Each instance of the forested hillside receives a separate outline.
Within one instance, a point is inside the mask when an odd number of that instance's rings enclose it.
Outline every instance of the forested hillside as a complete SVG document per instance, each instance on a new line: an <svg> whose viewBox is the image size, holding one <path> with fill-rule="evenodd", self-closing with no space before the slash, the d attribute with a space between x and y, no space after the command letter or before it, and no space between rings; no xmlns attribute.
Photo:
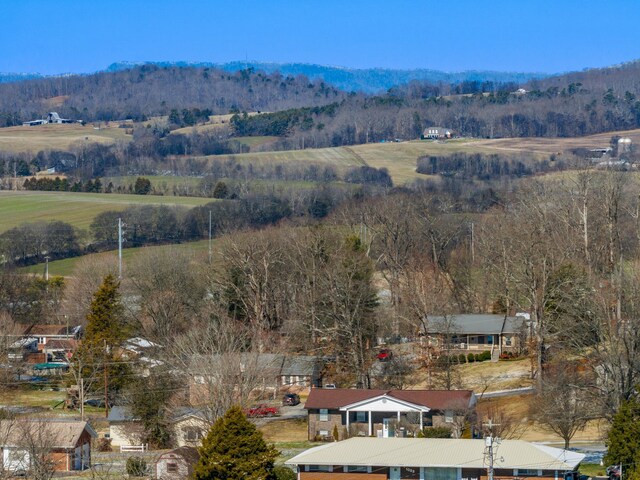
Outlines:
<svg viewBox="0 0 640 480"><path fill-rule="evenodd" d="M162 68L151 65L146 65L134 69L115 72L105 72L84 76L77 75L36 79L0 85L0 126L19 125L22 121L38 118L55 107L62 116L86 121L101 120L105 121L129 118L139 121L150 116L168 115L172 109L197 108L210 110L214 114L237 110L258 111L272 111L307 105L320 105L341 99L345 95L336 89L322 82L311 82L303 77L286 77L276 73L269 75L248 70L232 73L206 68Z"/></svg>
<svg viewBox="0 0 640 480"><path fill-rule="evenodd" d="M202 121L209 114L250 111L279 112L244 120L240 115L234 122L237 135L277 135L284 141L273 146L278 149L348 145L401 138L417 138L427 125L444 125L462 136L481 137L567 137L640 127L640 84L637 80L640 63L634 62L619 67L587 71L533 81L525 86L526 93L515 93L519 85L512 83L503 84L487 81L466 81L455 84L414 82L393 88L383 95L348 94L322 81L312 81L302 75L296 77L245 70L234 73L209 68L141 66L132 69L91 75L37 79L0 85L0 126L16 125L27 119L37 118L54 107L63 116L87 121L125 119L139 120L188 110Z"/></svg>

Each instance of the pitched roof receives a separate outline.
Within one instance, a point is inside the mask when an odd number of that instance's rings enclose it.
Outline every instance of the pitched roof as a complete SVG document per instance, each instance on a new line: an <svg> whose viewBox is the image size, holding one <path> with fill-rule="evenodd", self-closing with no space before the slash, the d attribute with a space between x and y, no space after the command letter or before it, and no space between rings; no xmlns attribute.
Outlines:
<svg viewBox="0 0 640 480"><path fill-rule="evenodd" d="M442 333L444 330L444 325L450 322L450 326L447 327L450 332L461 334L487 334L518 333L526 321L525 317L519 316L508 316L497 314L455 314L447 317L439 316L429 316L427 324L427 333Z"/></svg>
<svg viewBox="0 0 640 480"><path fill-rule="evenodd" d="M46 346L45 346L47 350L55 350L53 349L62 350L70 350L72 351L76 349L78 345L78 341L74 339L52 339L47 342Z"/></svg>
<svg viewBox="0 0 640 480"><path fill-rule="evenodd" d="M97 437L96 433L90 425L84 421L56 420L57 419L25 420L20 419L18 420L4 420L0 421L0 444L3 446L22 446L31 441L35 440L50 448L74 448L77 444L85 429L91 437Z"/></svg>
<svg viewBox="0 0 640 480"><path fill-rule="evenodd" d="M443 410L453 408L467 407L473 402L474 396L472 390L410 390L350 389L328 389L312 388L304 408L309 409L316 409L320 408L335 409L348 405L377 397L385 394L391 397L418 405L426 406L433 410Z"/></svg>
<svg viewBox="0 0 640 480"><path fill-rule="evenodd" d="M107 420L109 423L128 422L137 422L141 419L135 417L129 406L116 405L111 408L108 415ZM200 409L185 407L179 407L172 410L168 417L171 422L176 422L188 417L195 417L207 421L206 412Z"/></svg>
<svg viewBox="0 0 640 480"><path fill-rule="evenodd" d="M367 438L355 437L341 442L336 442L309 449L286 462L292 465L333 465L419 467L433 467L450 468L454 467L473 468L486 468L485 441L465 439L424 439L402 438ZM566 471L573 471L586 455L518 440L504 440L499 444L494 466L498 469L512 469L519 468Z"/></svg>
<svg viewBox="0 0 640 480"><path fill-rule="evenodd" d="M163 460L165 456L173 454L173 455L177 455L185 459L186 463L191 467L195 466L195 464L200 460L200 455L198 449L190 446L182 446L169 451L165 452L159 456L157 461Z"/></svg>
<svg viewBox="0 0 640 480"><path fill-rule="evenodd" d="M28 336L54 336L59 335L72 336L78 333L81 327L79 326L53 325L43 324L34 324L27 326L23 332L23 335Z"/></svg>

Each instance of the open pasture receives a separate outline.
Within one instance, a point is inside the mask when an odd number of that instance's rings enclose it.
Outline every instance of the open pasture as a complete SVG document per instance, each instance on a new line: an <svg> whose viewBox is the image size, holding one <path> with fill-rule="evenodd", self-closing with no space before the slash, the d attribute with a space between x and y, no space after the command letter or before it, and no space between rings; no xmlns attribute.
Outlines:
<svg viewBox="0 0 640 480"><path fill-rule="evenodd" d="M95 217L102 212L112 210L123 210L132 205L165 205L175 207L191 207L208 203L214 200L208 198L114 194L58 192L8 191L0 191L0 233L21 224L29 222L58 220L66 222L80 229L87 229Z"/></svg>
<svg viewBox="0 0 640 480"><path fill-rule="evenodd" d="M36 153L41 150L67 150L74 145L93 143L113 144L118 140L130 141L131 136L126 134L126 129L118 128L117 122L107 126L102 125L97 129L91 124L84 125L78 124L53 124L33 126L19 126L0 129L0 150L4 151Z"/></svg>

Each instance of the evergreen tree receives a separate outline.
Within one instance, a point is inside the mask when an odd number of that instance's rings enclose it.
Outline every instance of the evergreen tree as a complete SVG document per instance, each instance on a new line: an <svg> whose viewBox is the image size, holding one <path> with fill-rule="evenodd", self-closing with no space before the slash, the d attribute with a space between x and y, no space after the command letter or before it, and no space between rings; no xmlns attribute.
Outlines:
<svg viewBox="0 0 640 480"><path fill-rule="evenodd" d="M113 275L109 274L104 278L103 282L99 288L94 294L93 298L87 318L88 321L82 345L97 346L104 347L105 343L109 350L119 346L126 339L128 334L126 322L124 321L122 306L120 302L119 283Z"/></svg>
<svg viewBox="0 0 640 480"><path fill-rule="evenodd" d="M274 471L274 461L278 453L273 447L266 444L261 433L254 424L248 421L240 408L236 406L229 409L225 415L217 420L204 440L200 452L200 459L194 471L194 479L199 480L225 479L234 480L272 480L276 478Z"/></svg>
<svg viewBox="0 0 640 480"><path fill-rule="evenodd" d="M636 398L632 398L623 402L614 417L612 425L606 442L607 448L607 452L604 458L605 465L616 465L623 464L628 469L633 465L640 456L640 403Z"/></svg>
<svg viewBox="0 0 640 480"><path fill-rule="evenodd" d="M82 342L73 357L73 371L75 375L84 379L86 393L96 392L102 392L104 388L104 378L108 378L108 390L111 395L118 393L126 383L130 369L128 364L121 359L122 352L120 348L125 339L129 336L129 328L124 318L122 306L120 302L119 283L111 273L105 277L101 285L94 295L87 318L87 324Z"/></svg>

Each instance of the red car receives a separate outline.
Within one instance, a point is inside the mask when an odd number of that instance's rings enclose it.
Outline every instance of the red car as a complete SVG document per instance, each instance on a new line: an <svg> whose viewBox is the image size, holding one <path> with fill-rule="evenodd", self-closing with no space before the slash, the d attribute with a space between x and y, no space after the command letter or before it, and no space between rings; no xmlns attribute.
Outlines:
<svg viewBox="0 0 640 480"><path fill-rule="evenodd" d="M249 417L254 417L252 418L261 417L271 417L279 415L279 409L276 407L272 407L268 405L264 404L260 404L252 407L244 412Z"/></svg>
<svg viewBox="0 0 640 480"><path fill-rule="evenodd" d="M390 361L393 357L393 354L391 350L387 349L381 349L377 355L376 356L377 359L382 362Z"/></svg>

